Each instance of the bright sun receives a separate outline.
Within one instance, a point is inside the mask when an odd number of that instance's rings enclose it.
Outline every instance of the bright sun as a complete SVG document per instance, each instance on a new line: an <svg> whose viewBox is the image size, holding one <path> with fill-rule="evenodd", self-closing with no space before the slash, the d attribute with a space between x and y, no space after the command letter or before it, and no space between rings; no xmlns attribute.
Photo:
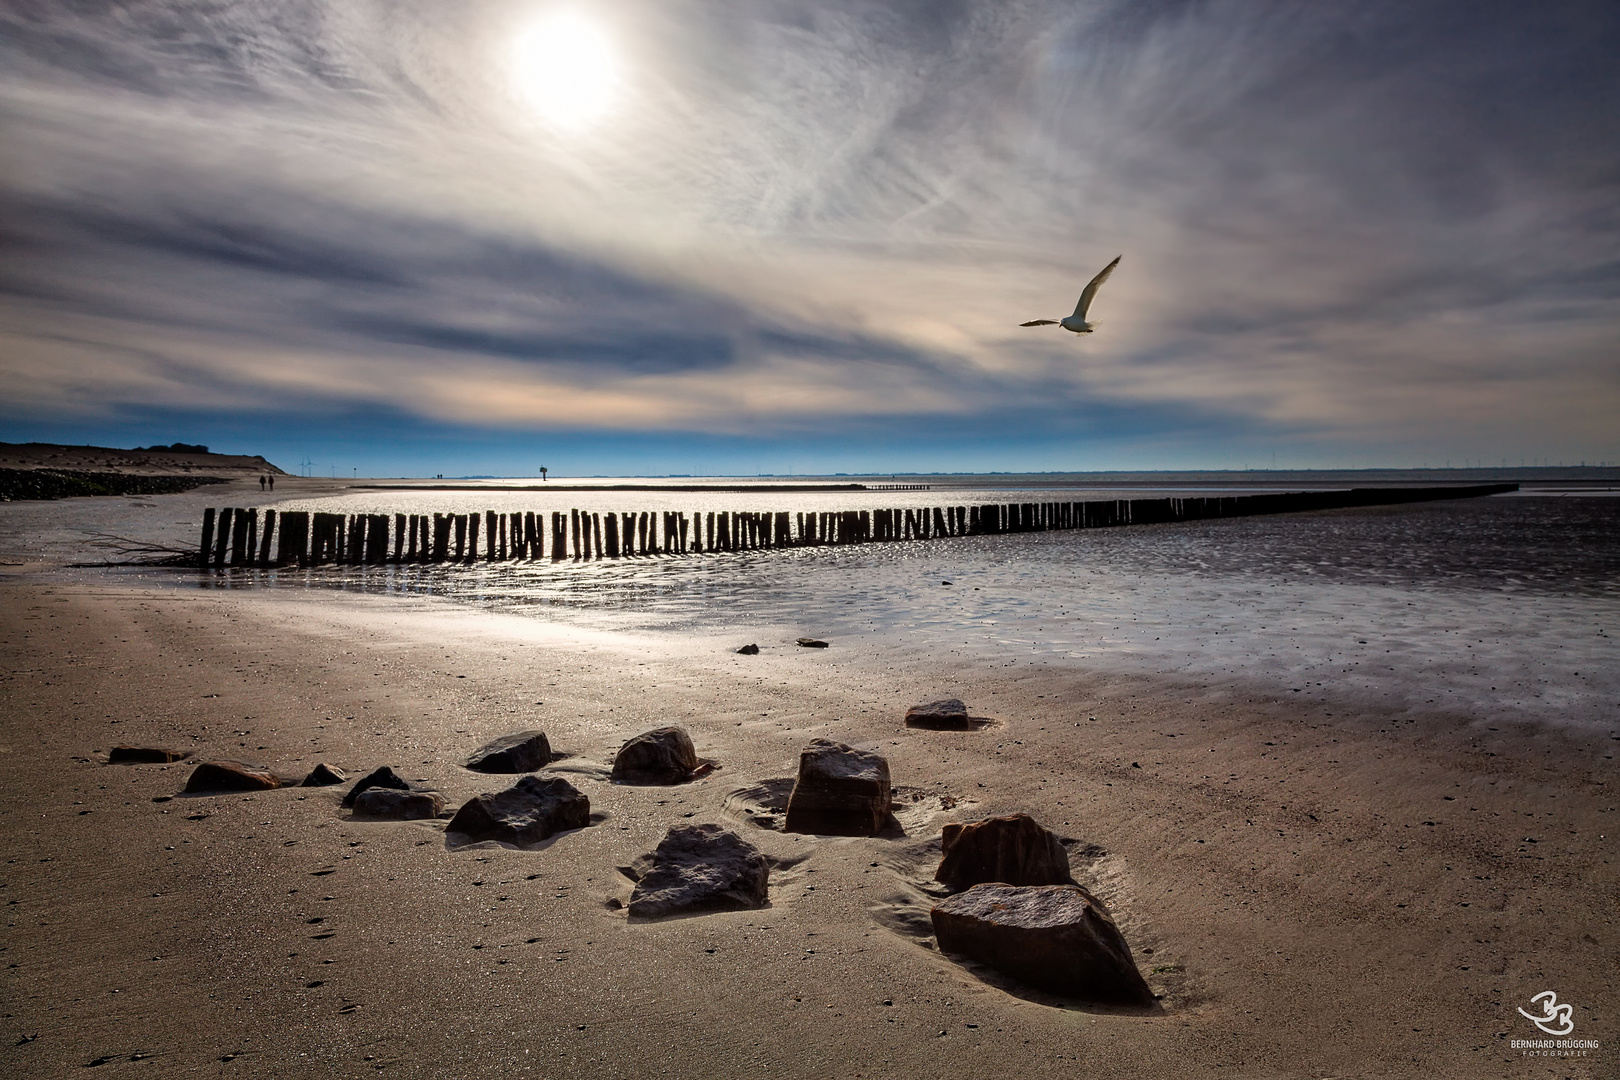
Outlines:
<svg viewBox="0 0 1620 1080"><path fill-rule="evenodd" d="M619 61L612 42L597 24L572 11L558 11L539 20L519 35L514 44L514 69L518 90L530 106L553 126L576 130L589 126L608 112L619 80Z"/></svg>

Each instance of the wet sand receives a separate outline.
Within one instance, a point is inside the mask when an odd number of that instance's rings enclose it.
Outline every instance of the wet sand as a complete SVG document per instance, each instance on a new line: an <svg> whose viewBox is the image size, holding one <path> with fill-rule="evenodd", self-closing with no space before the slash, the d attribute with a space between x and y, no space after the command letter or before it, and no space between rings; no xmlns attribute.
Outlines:
<svg viewBox="0 0 1620 1080"><path fill-rule="evenodd" d="M601 633L395 597L157 590L69 581L25 568L0 583L0 761L4 762L5 1021L0 1066L7 1076L59 1076L102 1061L97 1075L230 1076L579 1076L1594 1077L1612 1074L1618 1048L1614 732L1555 728L1268 696L1241 682L1185 681L1076 666L991 663L882 647L796 649L787 628L758 630L759 656L733 654L743 640L687 633ZM1112 907L1161 1006L1147 1015L1084 1008L1019 988L939 954L928 937L926 893L941 823L1018 810L1081 842L1074 873ZM360 822L338 807L341 788L176 798L191 764L106 766L113 744L156 745L265 764L295 780L321 760L357 775L383 764L441 788L450 804L506 783L459 767L482 741L528 726L544 729L600 820L539 850L447 849L442 822ZM792 774L799 748L818 735L882 751L900 788L904 839L801 838L751 826L736 790ZM632 885L614 869L652 848L672 824L727 822L778 860L768 909L631 925L619 907ZM663 723L682 723L720 770L689 786L652 790L607 784L604 770L622 739ZM1546 988L1574 1006L1575 1034L1604 1044L1586 1059L1524 1058L1508 1041L1539 1035L1515 1010ZM951 693L998 724L976 732L906 731L905 706Z"/></svg>

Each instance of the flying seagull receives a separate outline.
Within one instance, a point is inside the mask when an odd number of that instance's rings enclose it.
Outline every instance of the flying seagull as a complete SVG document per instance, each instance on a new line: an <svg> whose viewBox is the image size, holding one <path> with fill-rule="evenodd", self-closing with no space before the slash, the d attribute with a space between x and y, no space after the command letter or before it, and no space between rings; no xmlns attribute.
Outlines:
<svg viewBox="0 0 1620 1080"><path fill-rule="evenodd" d="M1061 320L1041 319L1021 323L1022 326L1058 325L1067 330L1079 334L1092 332L1096 325L1086 321L1087 312L1099 288L1107 279L1120 261L1122 256L1117 257L1096 275L1084 289L1072 315Z"/></svg>

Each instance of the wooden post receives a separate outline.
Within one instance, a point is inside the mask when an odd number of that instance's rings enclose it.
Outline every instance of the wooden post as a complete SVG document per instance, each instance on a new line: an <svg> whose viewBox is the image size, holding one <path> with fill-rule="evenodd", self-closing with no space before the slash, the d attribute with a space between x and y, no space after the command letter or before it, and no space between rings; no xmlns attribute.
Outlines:
<svg viewBox="0 0 1620 1080"><path fill-rule="evenodd" d="M263 532L257 560L258 564L262 566L269 566L272 547L272 539L277 517L277 511L273 509L266 509L264 513Z"/></svg>
<svg viewBox="0 0 1620 1080"><path fill-rule="evenodd" d="M198 563L199 566L207 566L211 557L215 529L216 515L215 508L205 508L201 534Z"/></svg>
<svg viewBox="0 0 1620 1080"><path fill-rule="evenodd" d="M276 561L278 565L307 561L309 516L308 512L285 512L280 515L280 526Z"/></svg>
<svg viewBox="0 0 1620 1080"><path fill-rule="evenodd" d="M486 510L485 515L486 537L486 561L494 562L497 557L498 528L496 518L496 513L492 510Z"/></svg>
<svg viewBox="0 0 1620 1080"><path fill-rule="evenodd" d="M366 563L383 563L389 561L389 516L384 513L372 513L366 516Z"/></svg>
<svg viewBox="0 0 1620 1080"><path fill-rule="evenodd" d="M244 542L239 561L241 565L248 566L254 563L258 545L258 513L257 508L248 508L247 513L247 526L245 530Z"/></svg>
<svg viewBox="0 0 1620 1080"><path fill-rule="evenodd" d="M605 528L606 553L608 558L617 560L620 556L619 537L619 524L620 518L617 513L610 513L606 515Z"/></svg>
<svg viewBox="0 0 1620 1080"><path fill-rule="evenodd" d="M465 548L464 561L471 564L476 561L481 520L481 515L475 512L467 515L467 543Z"/></svg>
<svg viewBox="0 0 1620 1080"><path fill-rule="evenodd" d="M217 566L224 566L229 547L231 527L234 514L234 508L226 507L220 510L218 521L218 528L212 562Z"/></svg>
<svg viewBox="0 0 1620 1080"><path fill-rule="evenodd" d="M248 534L250 524L255 524L256 514L253 510L238 509L234 515L230 559L230 564L234 566L246 563L246 549L249 543Z"/></svg>
<svg viewBox="0 0 1620 1080"><path fill-rule="evenodd" d="M594 557L598 559L602 558L602 532L600 514L593 512L590 516L591 520L591 537L594 548Z"/></svg>

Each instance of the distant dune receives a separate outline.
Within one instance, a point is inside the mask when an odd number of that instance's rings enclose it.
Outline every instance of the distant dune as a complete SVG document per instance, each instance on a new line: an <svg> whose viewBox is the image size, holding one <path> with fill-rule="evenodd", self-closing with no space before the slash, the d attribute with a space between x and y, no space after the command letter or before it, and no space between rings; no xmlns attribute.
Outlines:
<svg viewBox="0 0 1620 1080"><path fill-rule="evenodd" d="M261 456L230 455L178 451L171 449L126 449L92 446L71 446L42 443L0 443L0 469L25 470L57 470L155 476L164 475L196 475L232 478L263 474L290 475Z"/></svg>

